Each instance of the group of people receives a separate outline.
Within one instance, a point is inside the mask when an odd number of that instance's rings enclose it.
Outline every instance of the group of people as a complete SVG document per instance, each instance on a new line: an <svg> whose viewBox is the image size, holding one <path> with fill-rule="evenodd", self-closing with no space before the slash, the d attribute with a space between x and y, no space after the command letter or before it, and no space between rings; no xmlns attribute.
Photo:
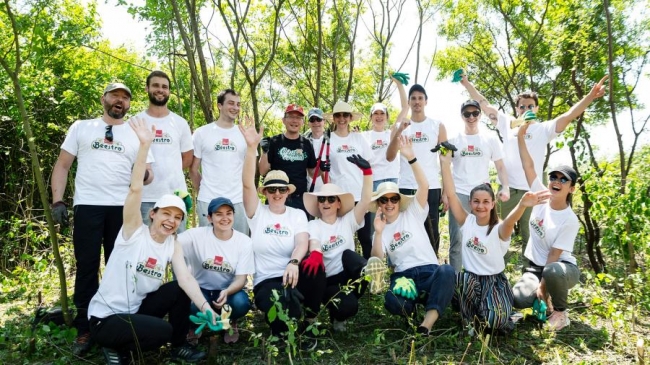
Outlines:
<svg viewBox="0 0 650 365"><path fill-rule="evenodd" d="M226 343L238 341L238 322L252 307L245 285L252 275L254 302L275 336L286 336L287 323L269 313L283 310L298 321L302 349L316 347L316 339L306 334L323 306L327 309L333 331L346 331L346 321L359 311L359 298L369 289L374 294L384 293L385 307L392 314L411 317L420 303L426 312L416 331L426 337L452 300L458 305L465 325L508 332L513 329L512 309L531 307L536 300L547 303L550 327L557 331L568 325L567 291L579 282L579 271L571 251L580 226L570 204L578 173L568 165L551 169L546 187L542 184L546 144L556 137L596 99L604 94L604 78L567 112L548 122L533 121L511 130L511 117L500 112L481 95L464 75L461 82L472 98L461 105L460 115L466 126L458 136L448 139L444 123L426 116L427 94L422 85L413 85L407 94L403 84L394 77L402 107L390 130L388 108L379 102L371 107L370 131L358 133L349 124L362 116L343 100L336 103L331 114L290 103L283 114L284 133L266 138L249 118L240 118L240 96L230 88L217 95L218 119L191 132L186 120L169 110L170 80L164 72L154 71L146 79L149 108L125 122L132 95L126 84L110 83L100 98L105 112L100 118L76 121L69 129L52 174L52 213L56 222L66 224L68 215L64 196L68 172L76 158L73 241L76 264L74 303L78 311L74 321L78 333L72 352L81 356L95 342L102 346L107 364L121 364L129 352L146 351L171 342L171 357L192 363L206 356L192 344L194 331L188 315L202 313L214 323L227 312L232 328L223 336ZM524 240L525 274L512 288L504 273L504 258L516 223ZM439 263L439 206L450 210L450 265ZM184 169L188 169L197 197L199 227L186 229L189 208ZM518 95L516 114L538 113L538 101L535 92ZM477 127L484 112L503 138L502 142ZM490 185L489 161L495 164L500 184L497 194ZM106 266L100 283L99 274L102 247ZM388 267L393 268L387 291L383 279ZM166 269L171 262L175 279L167 282ZM260 186L255 181L257 170L264 177ZM301 134L306 119L310 132ZM361 249L355 248L355 233Z"/></svg>

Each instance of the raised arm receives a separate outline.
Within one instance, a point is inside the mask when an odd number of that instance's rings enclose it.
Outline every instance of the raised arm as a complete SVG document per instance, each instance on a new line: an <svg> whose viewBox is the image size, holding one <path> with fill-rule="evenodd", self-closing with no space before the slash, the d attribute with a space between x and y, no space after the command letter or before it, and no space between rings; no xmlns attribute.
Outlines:
<svg viewBox="0 0 650 365"><path fill-rule="evenodd" d="M556 126L555 129L556 133L561 133L565 130L569 123L579 117L595 99L602 97L605 93L605 89L604 82L608 79L608 75L606 75L595 85L594 85L590 92L577 103L572 106L568 111L555 118L556 122Z"/></svg>
<svg viewBox="0 0 650 365"><path fill-rule="evenodd" d="M378 257L383 259L385 255L382 242L382 236L386 223L386 219L382 211L381 207L378 206L373 224L375 229L372 246L371 252L371 256Z"/></svg>
<svg viewBox="0 0 650 365"><path fill-rule="evenodd" d="M530 188L537 177L535 170L534 162L528 151L524 138L527 132L527 130L530 124L526 123L519 128L518 135L518 144L520 157L527 181Z"/></svg>
<svg viewBox="0 0 650 365"><path fill-rule="evenodd" d="M247 143L247 147L242 176L243 190L243 203L247 217L251 218L254 216L259 200L257 193L255 181L256 159L256 155L257 147L262 137L263 130L263 126L260 126L259 132L255 130L254 121L249 117L245 117L238 126Z"/></svg>
<svg viewBox="0 0 650 365"><path fill-rule="evenodd" d="M482 112L487 115L491 122L493 126L496 126L498 119L498 110L494 106L490 104L484 96L480 93L468 79L467 75L463 74L460 82L466 89L469 92L471 99L478 101L481 107Z"/></svg>
<svg viewBox="0 0 650 365"><path fill-rule="evenodd" d="M399 92L401 108L400 112L395 120L395 122L401 121L407 117L408 112L409 108L407 95L403 84L398 80L391 76L391 80L396 84L398 92Z"/></svg>
<svg viewBox="0 0 650 365"><path fill-rule="evenodd" d="M543 204L547 202L551 195L548 189L536 192L526 192L516 206L503 221L499 228L499 236L501 240L505 240L511 237L515 224L517 223L523 214L526 208L536 206L534 205Z"/></svg>
<svg viewBox="0 0 650 365"><path fill-rule="evenodd" d="M404 118L396 121L400 122L397 127L391 129L390 141L386 151L386 158L388 161L392 161L395 159L400 148L400 138L403 131L411 124L410 120Z"/></svg>
<svg viewBox="0 0 650 365"><path fill-rule="evenodd" d="M400 151L409 163L417 184L417 191L415 195L416 201L424 208L428 202L428 196L429 184L423 169L415 157L415 155L412 144L412 140L404 136L400 136ZM411 163L414 159L415 161Z"/></svg>
<svg viewBox="0 0 650 365"><path fill-rule="evenodd" d="M455 192L455 187L451 167L451 153L444 154L440 153L439 155L442 176L443 188L447 196L450 209L459 226L463 225L468 215L458 198L457 194Z"/></svg>
<svg viewBox="0 0 650 365"><path fill-rule="evenodd" d="M149 149L155 135L155 126L148 127L143 118L135 117L129 120L129 124L139 139L140 145L132 171L130 186L124 205L123 212L123 225L122 234L124 239L128 240L133 234L143 223L140 208L142 198L143 182L147 165L146 161Z"/></svg>
<svg viewBox="0 0 650 365"><path fill-rule="evenodd" d="M354 155L347 158L348 161L358 166L363 173L363 182L360 200L354 207L355 220L360 224L363 220L371 200L373 191L373 176L371 167L369 162L359 155Z"/></svg>

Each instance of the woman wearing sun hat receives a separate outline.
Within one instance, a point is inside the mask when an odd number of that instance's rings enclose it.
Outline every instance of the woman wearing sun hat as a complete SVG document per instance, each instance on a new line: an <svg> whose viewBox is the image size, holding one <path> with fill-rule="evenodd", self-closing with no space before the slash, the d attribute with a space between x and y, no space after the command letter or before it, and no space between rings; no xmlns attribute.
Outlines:
<svg viewBox="0 0 650 365"><path fill-rule="evenodd" d="M361 119L361 113L354 112L350 104L339 100L334 106L332 113L325 114L325 118L333 122L333 132L330 138L330 159L331 170L329 175L331 180L330 182L338 185L345 191L350 192L354 197L355 202L360 202L363 182L364 172L347 162L347 158L353 155L359 155L366 160L370 160L372 156L372 152L368 143L362 134L352 132L350 126L350 122ZM370 232L370 213L366 213L364 217L364 223L357 232L357 234L363 253L364 258L369 258L372 245L372 238Z"/></svg>
<svg viewBox="0 0 650 365"><path fill-rule="evenodd" d="M308 213L318 219L309 221L310 245L320 246L320 252L311 254L322 254L327 278L327 285L323 294L322 302L328 307L331 322L335 331L342 332L346 330L346 320L358 312L358 299L365 293L367 282L358 280L362 277L362 271L372 276L371 291L376 293L382 290L381 285L386 268L382 260L372 256L368 261L355 252L354 234L364 222L364 218L372 195L372 174L370 164L360 156L354 155L348 158L349 162L356 165L364 171L363 184L360 201L355 205L353 195L346 192L338 186L332 183L326 184L317 192L304 195L303 199ZM352 290L347 290L343 288L352 283Z"/></svg>
<svg viewBox="0 0 650 365"><path fill-rule="evenodd" d="M325 275L321 256L319 261L316 255L307 257L308 267L314 267L315 275L306 275L300 264L308 252L309 236L307 228L307 218L304 211L286 206L287 197L295 191L295 186L291 184L285 172L278 170L272 170L267 173L261 186L256 189L255 182L256 150L262 136L262 130L256 131L252 121L248 120L238 125L247 143L247 148L243 171L243 200L245 211L251 231L255 261L254 293L256 306L264 313L264 319L269 325L273 335L280 336L287 331L287 324L277 317L271 322L267 314L274 305L274 290L280 294L280 301L285 309L289 309L289 317L302 318L301 301L307 309L305 316L307 320L315 318L320 308L320 294L325 286ZM263 205L258 196L258 192L266 197L268 205ZM301 331L307 323L302 323Z"/></svg>
<svg viewBox="0 0 650 365"><path fill-rule="evenodd" d="M395 269L390 279L390 287L385 296L385 307L393 315L411 316L414 312L416 302L423 302L426 312L424 319L416 331L423 335L428 335L432 327L448 305L453 295L455 282L454 268L449 265L439 265L438 261L423 224L428 215L428 184L427 179L413 151L412 142L403 135L400 139L400 152L407 160L412 170L418 186L416 194L412 196L401 194L396 183L388 182L381 183L372 198L369 210L377 213L374 222L375 231L371 255L383 258L386 253Z"/></svg>

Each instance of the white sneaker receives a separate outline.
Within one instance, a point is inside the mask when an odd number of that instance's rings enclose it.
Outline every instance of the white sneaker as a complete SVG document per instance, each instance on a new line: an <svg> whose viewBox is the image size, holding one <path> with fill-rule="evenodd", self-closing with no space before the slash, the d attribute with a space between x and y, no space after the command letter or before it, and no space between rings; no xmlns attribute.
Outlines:
<svg viewBox="0 0 650 365"><path fill-rule="evenodd" d="M568 310L563 311L555 311L548 317L547 321L549 330L558 331L570 325L570 320L568 314Z"/></svg>
<svg viewBox="0 0 650 365"><path fill-rule="evenodd" d="M370 282L370 292L373 294L379 294L385 290L386 284L384 280L384 276L387 270L386 266L383 261L383 260L377 257L373 256L368 259L367 264L363 270L362 268L362 276L369 275L371 279Z"/></svg>
<svg viewBox="0 0 650 365"><path fill-rule="evenodd" d="M336 332L346 332L347 330L346 321L340 321L334 320L332 324L333 330Z"/></svg>

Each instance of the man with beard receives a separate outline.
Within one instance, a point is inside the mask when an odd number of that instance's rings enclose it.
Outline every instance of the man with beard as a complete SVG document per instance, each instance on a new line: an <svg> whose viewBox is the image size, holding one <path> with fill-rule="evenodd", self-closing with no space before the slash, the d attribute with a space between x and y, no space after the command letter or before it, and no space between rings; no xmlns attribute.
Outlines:
<svg viewBox="0 0 650 365"><path fill-rule="evenodd" d="M77 310L73 323L77 329L77 337L73 345L73 353L78 356L87 352L91 346L89 327L87 313L88 304L98 289L98 275L102 245L104 250L104 261L108 262L117 235L123 223L123 207L129 188L132 168L139 148L140 142L132 128L124 122L124 117L130 108L131 90L122 83L111 83L105 89L101 101L104 111L103 115L99 118L88 120L79 120L72 124L61 147L61 151L53 170L51 182L52 192L52 214L55 222L63 226L68 223L68 214L64 196L69 169L77 158L77 168L75 177L73 243L76 263L75 287L73 300ZM144 184L149 184L154 178L150 164L153 160L152 155L148 155Z"/></svg>
<svg viewBox="0 0 650 365"><path fill-rule="evenodd" d="M143 188L141 211L143 222L148 226L151 221L149 215L155 203L162 195L171 193L177 190L187 191L187 187L183 170L190 168L193 158L193 145L191 133L188 123L185 119L168 109L167 104L170 94L170 80L167 74L161 71L152 71L146 79L146 90L149 100L149 107L137 116L145 120L156 129L155 136L150 150L154 157L155 162L152 166L156 180ZM185 217L178 229L178 234L186 230Z"/></svg>

